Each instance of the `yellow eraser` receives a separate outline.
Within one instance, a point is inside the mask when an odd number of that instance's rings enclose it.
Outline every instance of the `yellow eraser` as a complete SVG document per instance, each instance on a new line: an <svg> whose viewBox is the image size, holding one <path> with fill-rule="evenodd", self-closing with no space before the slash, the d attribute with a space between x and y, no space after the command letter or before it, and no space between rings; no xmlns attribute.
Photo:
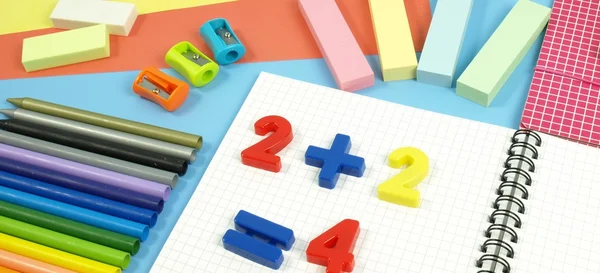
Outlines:
<svg viewBox="0 0 600 273"><path fill-rule="evenodd" d="M377 44L380 62L384 81L392 81L412 79L416 78L417 60L414 44L404 2L405 1L393 1L369 0L370 12Z"/></svg>
<svg viewBox="0 0 600 273"><path fill-rule="evenodd" d="M109 34L106 25L94 25L92 26L70 30L39 36L23 39L22 63L26 71L29 72L88 61L103 58L110 56L110 45Z"/></svg>

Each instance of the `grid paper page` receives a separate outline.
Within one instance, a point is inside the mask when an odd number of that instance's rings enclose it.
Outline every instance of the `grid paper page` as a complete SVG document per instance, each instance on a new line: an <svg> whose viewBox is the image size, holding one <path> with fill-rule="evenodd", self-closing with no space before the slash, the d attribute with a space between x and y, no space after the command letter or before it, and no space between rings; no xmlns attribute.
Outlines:
<svg viewBox="0 0 600 273"><path fill-rule="evenodd" d="M522 127L594 145L600 145L600 10L600 2L596 0L555 0L550 20L546 32L522 117Z"/></svg>
<svg viewBox="0 0 600 273"><path fill-rule="evenodd" d="M538 176L529 189L531 194L529 201L526 205L525 220L523 226L519 231L519 237L520 253L515 254L514 273L535 273L539 272L548 273L596 273L600 271L600 150L595 147L591 147L545 135L542 135L544 145L540 152Z"/></svg>
<svg viewBox="0 0 600 273"><path fill-rule="evenodd" d="M491 205L514 130L417 109L278 76L262 72L218 149L205 174L156 261L151 273L196 272L325 272L325 267L307 262L305 251L309 242L345 218L359 220L361 229L354 252L356 264L353 272L401 272L405 273L444 272L477 272L476 261L483 254L479 249L485 238L482 233L490 224L487 220L493 209ZM226 230L234 228L233 220L238 211L243 209L292 229L297 237L291 251L284 251L284 262L279 270L275 271L225 250L221 241ZM377 198L377 186L401 171L387 166L387 157L392 150L406 146L416 147L427 153L430 163L430 174L415 188L420 191L422 200L419 208L410 208L382 201ZM304 164L304 155L309 145L329 148L336 133L348 134L353 142L350 154L365 157L367 168L362 178L342 174L335 188L330 190L318 186L318 169ZM291 122L294 134L294 140L278 154L282 160L282 171L274 173L242 165L240 151L265 138L254 134L254 121L268 115L281 115ZM515 248L518 253L521 247L517 244Z"/></svg>

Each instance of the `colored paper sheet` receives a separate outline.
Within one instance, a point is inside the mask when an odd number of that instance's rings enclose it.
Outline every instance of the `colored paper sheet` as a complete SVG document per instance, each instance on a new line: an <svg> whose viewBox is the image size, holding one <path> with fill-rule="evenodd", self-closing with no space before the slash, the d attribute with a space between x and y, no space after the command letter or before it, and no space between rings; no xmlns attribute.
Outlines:
<svg viewBox="0 0 600 273"><path fill-rule="evenodd" d="M49 17L58 0L20 0L16 1L10 0L2 0L0 6L0 17L5 22L11 23L0 23L0 35L47 28L53 27ZM235 1L235 0L138 0L114 0L112 1L135 3L139 14L143 14L192 7Z"/></svg>
<svg viewBox="0 0 600 273"><path fill-rule="evenodd" d="M600 12L600 3L596 1L556 0L553 5L552 12L531 83L529 92L522 115L521 127L534 130L569 139L578 142L596 146L600 145L600 75Z"/></svg>
<svg viewBox="0 0 600 273"><path fill-rule="evenodd" d="M430 0L404 0L405 7L410 27L413 40L414 47L416 52L421 52L423 48L426 38L432 19L432 14L431 9Z"/></svg>
<svg viewBox="0 0 600 273"><path fill-rule="evenodd" d="M140 70L151 65L161 68L168 67L164 60L164 55L172 46L181 41L189 41L212 58L212 53L201 38L198 31L201 25L212 18L225 17L248 50L246 54L239 62L257 62L317 58L322 57L300 12L296 0L247 0L140 15L128 37L111 36L111 58L29 73L25 72L20 62L21 45L24 38L60 31L56 29L43 29L0 36L0 60L4 61L0 69L0 79L25 78L135 70ZM378 54L369 11L368 1L358 0L338 0L337 3L364 54ZM248 14L264 14L267 10L270 16L248 16Z"/></svg>

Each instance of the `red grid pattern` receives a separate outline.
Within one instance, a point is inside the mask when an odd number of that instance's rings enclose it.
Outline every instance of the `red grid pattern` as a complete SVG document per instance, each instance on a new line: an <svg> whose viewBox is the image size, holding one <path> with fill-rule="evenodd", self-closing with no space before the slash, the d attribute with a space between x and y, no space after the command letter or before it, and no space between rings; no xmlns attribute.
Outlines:
<svg viewBox="0 0 600 273"><path fill-rule="evenodd" d="M600 4L598 0L555 0L551 16L543 43L526 103L521 122L522 127L594 145L600 145Z"/></svg>

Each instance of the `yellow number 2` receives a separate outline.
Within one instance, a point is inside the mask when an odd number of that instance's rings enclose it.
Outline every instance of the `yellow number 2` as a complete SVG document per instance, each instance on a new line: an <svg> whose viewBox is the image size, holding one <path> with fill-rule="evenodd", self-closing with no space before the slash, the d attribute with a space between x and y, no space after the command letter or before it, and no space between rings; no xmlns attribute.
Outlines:
<svg viewBox="0 0 600 273"><path fill-rule="evenodd" d="M419 149L412 147L403 147L395 150L388 156L388 163L391 168L400 168L405 165L409 165L406 169L384 182L378 186L378 198L381 200L410 207L418 207L420 204L420 192L414 189L429 173L429 161L427 155Z"/></svg>

